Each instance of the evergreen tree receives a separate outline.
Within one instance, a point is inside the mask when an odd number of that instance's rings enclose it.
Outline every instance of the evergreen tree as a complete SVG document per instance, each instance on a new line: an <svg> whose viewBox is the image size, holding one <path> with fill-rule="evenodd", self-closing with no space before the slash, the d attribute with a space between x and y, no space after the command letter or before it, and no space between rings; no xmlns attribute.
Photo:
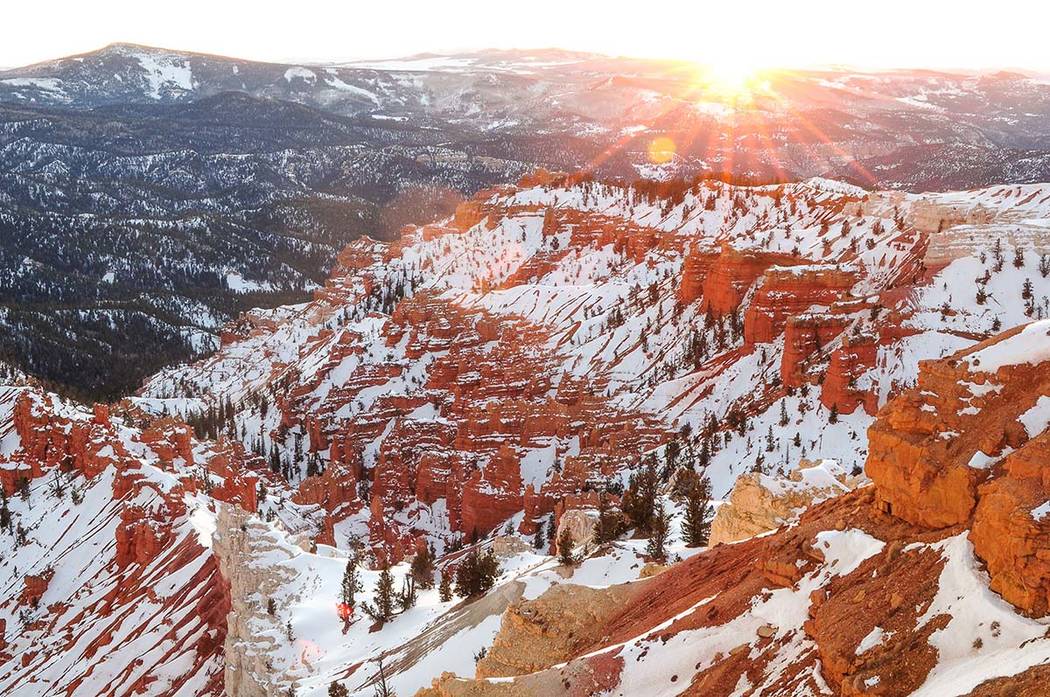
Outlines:
<svg viewBox="0 0 1050 697"><path fill-rule="evenodd" d="M622 503L623 512L627 515L634 527L640 531L648 531L653 518L655 504L659 481L656 470L654 458L650 456L647 460L646 467L640 472L631 475Z"/></svg>
<svg viewBox="0 0 1050 697"><path fill-rule="evenodd" d="M356 592L362 590L357 569L357 560L356 556L351 556L347 562L341 584L340 596L343 603L348 606L352 607L355 603Z"/></svg>
<svg viewBox="0 0 1050 697"><path fill-rule="evenodd" d="M482 555L476 547L468 553L456 568L455 590L457 595L468 598L482 595L492 587L499 572L499 564L494 552L490 549Z"/></svg>
<svg viewBox="0 0 1050 697"><path fill-rule="evenodd" d="M417 597L415 580L410 573L404 577L402 590L398 597L398 605L402 611L410 609L416 604Z"/></svg>
<svg viewBox="0 0 1050 697"><path fill-rule="evenodd" d="M596 525L594 538L597 544L604 544L612 541L618 538L621 533L622 520L618 512L609 508L608 501L606 496L603 492L599 498L598 519Z"/></svg>
<svg viewBox="0 0 1050 697"><path fill-rule="evenodd" d="M652 518L649 530L649 541L647 547L647 554L654 559L661 562L666 560L666 543L669 531L669 517L662 503L658 503L655 507Z"/></svg>
<svg viewBox="0 0 1050 697"><path fill-rule="evenodd" d="M380 575L376 588L374 604L365 603L363 606L366 613L378 624L382 624L390 620L394 614L395 593L393 587L393 577L388 567L384 568Z"/></svg>
<svg viewBox="0 0 1050 697"><path fill-rule="evenodd" d="M574 566L578 561L573 551L574 540L567 525L559 535L557 544L559 561L562 565L569 566Z"/></svg>
<svg viewBox="0 0 1050 697"><path fill-rule="evenodd" d="M533 542L534 549L541 550L547 545L546 524L546 520L539 520Z"/></svg>
<svg viewBox="0 0 1050 697"><path fill-rule="evenodd" d="M433 587L434 581L434 554L432 548L428 545L424 545L417 553L411 564L410 574L414 582L421 588L425 590Z"/></svg>
<svg viewBox="0 0 1050 697"><path fill-rule="evenodd" d="M683 530L687 547L697 547L706 546L709 540L710 524L707 519L710 511L710 484L705 476L697 482L687 494Z"/></svg>
<svg viewBox="0 0 1050 697"><path fill-rule="evenodd" d="M441 570L441 579L439 587L439 600L442 602L449 602L452 598L452 589L451 580L453 575L450 568L447 567Z"/></svg>
<svg viewBox="0 0 1050 697"><path fill-rule="evenodd" d="M328 697L349 697L349 691L346 687L335 681L332 681L329 686L328 693Z"/></svg>

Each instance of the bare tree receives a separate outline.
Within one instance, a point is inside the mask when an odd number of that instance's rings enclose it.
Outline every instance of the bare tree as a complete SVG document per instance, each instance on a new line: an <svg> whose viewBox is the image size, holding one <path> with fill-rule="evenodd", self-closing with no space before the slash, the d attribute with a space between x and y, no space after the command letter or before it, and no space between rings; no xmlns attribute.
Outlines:
<svg viewBox="0 0 1050 697"><path fill-rule="evenodd" d="M377 671L373 678L374 693L375 697L397 697L388 684L382 658L377 660Z"/></svg>

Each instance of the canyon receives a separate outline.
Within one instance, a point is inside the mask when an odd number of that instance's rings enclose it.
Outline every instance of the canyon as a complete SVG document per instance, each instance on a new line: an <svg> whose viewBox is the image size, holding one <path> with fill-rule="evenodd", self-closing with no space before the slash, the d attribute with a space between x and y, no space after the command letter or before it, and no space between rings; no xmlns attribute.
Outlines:
<svg viewBox="0 0 1050 697"><path fill-rule="evenodd" d="M224 326L216 354L157 372L134 396L89 408L59 397L15 369L0 392L0 474L7 524L2 526L0 694L324 695L334 681L356 695L372 694L380 664L400 695L913 694L1036 694L1050 652L1042 619L1050 601L1046 461L1050 432L1050 281L1045 274L1050 187L1030 183L932 195L873 191L822 179L754 187L699 180L639 186L539 170L513 184L484 189L442 220L403 227L392 241L351 241L307 303L250 311ZM442 600L437 588L420 588L417 603L379 627L363 611L386 567L400 584L423 545L433 547L439 569L455 569L472 549L493 550L501 567L493 588L479 598ZM618 510L628 480L653 461L659 473L659 500L671 514L667 559L656 564L642 535L587 541L600 506ZM677 482L688 471L708 478L715 503L711 547L686 547ZM349 558L360 559L361 601L340 617L340 583ZM554 555L559 528L578 539L578 564L563 566Z"/></svg>

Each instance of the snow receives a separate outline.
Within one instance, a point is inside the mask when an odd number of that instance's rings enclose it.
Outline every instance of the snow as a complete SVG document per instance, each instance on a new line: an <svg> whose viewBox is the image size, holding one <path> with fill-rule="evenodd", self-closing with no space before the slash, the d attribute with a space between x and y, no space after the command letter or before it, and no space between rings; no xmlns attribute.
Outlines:
<svg viewBox="0 0 1050 697"><path fill-rule="evenodd" d="M212 546L212 538L216 530L217 525L215 515L213 511L209 510L207 503L199 497L189 497L188 506L192 511L189 518L190 522L196 531L199 539L202 546L210 549Z"/></svg>
<svg viewBox="0 0 1050 697"><path fill-rule="evenodd" d="M888 638L892 636L893 632L886 632L880 627L876 625L869 634L864 637L856 648L855 655L860 656L873 648L881 644Z"/></svg>
<svg viewBox="0 0 1050 697"><path fill-rule="evenodd" d="M22 77L20 78L12 78L0 79L0 85L15 87L26 87L40 89L50 93L56 96L65 96L65 91L63 85L63 81L57 78L41 77Z"/></svg>
<svg viewBox="0 0 1050 697"><path fill-rule="evenodd" d="M301 80L309 84L314 84L317 80L317 74L312 70L301 67L291 67L286 70L283 77L286 81L290 83L296 80Z"/></svg>
<svg viewBox="0 0 1050 697"><path fill-rule="evenodd" d="M1038 398L1036 404L1018 417L1018 421L1024 425L1026 431L1029 436L1033 438L1039 435L1045 431L1050 427L1050 396L1043 395Z"/></svg>
<svg viewBox="0 0 1050 697"><path fill-rule="evenodd" d="M1006 339L963 357L964 361L969 364L971 371L996 373L1001 367L1019 365L1035 365L1050 360L1050 319L1030 323L1020 332Z"/></svg>
<svg viewBox="0 0 1050 697"><path fill-rule="evenodd" d="M192 91L195 87L191 68L188 62L171 55L137 52L134 56L144 71L149 87L149 96L155 99L160 99L165 91L174 89L186 91Z"/></svg>
<svg viewBox="0 0 1050 697"><path fill-rule="evenodd" d="M1033 519L1038 522L1042 522L1047 516L1050 516L1050 501L1046 501L1034 509L1030 512Z"/></svg>
<svg viewBox="0 0 1050 697"><path fill-rule="evenodd" d="M938 617L948 616L947 624L930 635L929 642L937 650L938 660L921 687L913 693L913 697L948 697L966 694L983 682L998 677L1014 675L1034 666L1050 661L1050 638L1046 635L1050 623L1047 619L1036 620L1025 617L988 588L988 576L981 570L965 531L928 547L941 552L945 562L938 581L938 590L933 600L917 621L917 631Z"/></svg>
<svg viewBox="0 0 1050 697"><path fill-rule="evenodd" d="M758 657L753 645L758 639L757 630L766 624L774 628L773 642L781 642L776 658L765 666L758 677L762 683L750 686L754 694L772 694L772 687L785 669L812 648L802 629L808 615L811 593L834 578L851 573L870 557L882 551L884 543L858 529L820 532L817 542L826 555L824 564L800 580L796 588L777 588L755 598L748 610L725 624L681 631L669 637L661 635L661 630L677 618L671 618L642 636L598 653L615 652L622 658L624 666L620 684L608 693L609 697L625 697L644 694L648 697L670 697L692 682L690 677L712 665L717 657L725 656L745 642L752 645L751 657ZM651 646L658 657L655 661L641 662L640 657ZM678 616L683 617L699 611L711 599L706 599ZM672 674L679 675L679 682L671 683L666 677Z"/></svg>
<svg viewBox="0 0 1050 697"><path fill-rule="evenodd" d="M244 293L262 291L269 291L274 290L270 284L250 280L245 278L238 272L231 271L226 273L226 285L232 291L238 293Z"/></svg>

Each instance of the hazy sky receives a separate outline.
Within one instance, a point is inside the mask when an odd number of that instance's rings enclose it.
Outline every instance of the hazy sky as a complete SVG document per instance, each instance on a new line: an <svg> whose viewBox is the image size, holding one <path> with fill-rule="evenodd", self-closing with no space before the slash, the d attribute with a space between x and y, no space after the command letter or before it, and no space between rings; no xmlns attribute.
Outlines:
<svg viewBox="0 0 1050 697"><path fill-rule="evenodd" d="M116 40L274 61L327 61L365 57L392 57L427 51L554 46L623 55L670 57L717 63L736 62L767 67L841 63L869 67L1023 67L1050 71L1050 8L1040 0L946 0L812 0L767 2L759 0L704 1L646 0L635 2L575 0L395 0L360 2L349 0L152 0L16 0L0 6L0 66L14 66L94 49Z"/></svg>

